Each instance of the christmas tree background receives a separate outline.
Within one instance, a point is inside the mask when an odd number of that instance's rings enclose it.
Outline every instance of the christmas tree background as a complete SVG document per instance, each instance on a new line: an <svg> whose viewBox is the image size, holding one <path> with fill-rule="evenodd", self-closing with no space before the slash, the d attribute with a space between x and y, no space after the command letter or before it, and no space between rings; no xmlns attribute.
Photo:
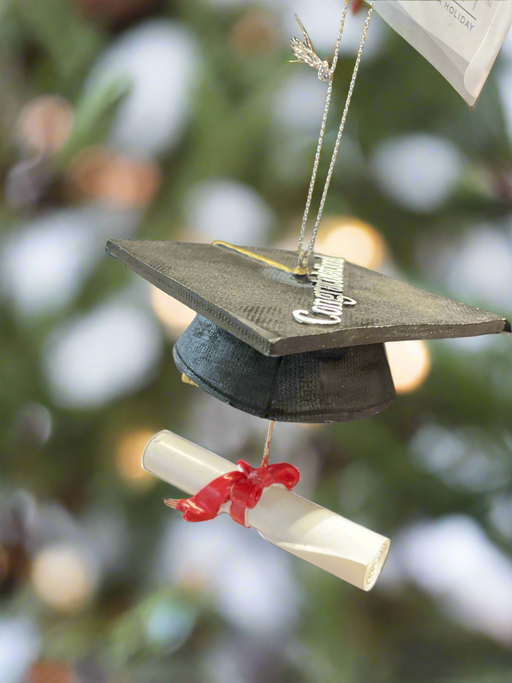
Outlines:
<svg viewBox="0 0 512 683"><path fill-rule="evenodd" d="M235 411L183 383L172 361L172 345L194 316L103 254L107 238L224 240L238 244L295 247L326 93L313 69L287 63L289 38L299 32L293 16L297 11L323 58L331 55L342 2L203 0L1 0L0 5L0 292L0 683L140 682L237 683L507 683L512 677L512 361L510 341L506 336L389 346L389 354L399 393L396 405L373 419L350 424L313 427L277 423L272 458L296 463L302 471L301 494L392 539L390 559L373 593L364 593L276 549L225 516L205 525L188 525L163 505L163 498L178 493L140 470L140 454L152 434L168 428L227 458L259 461L267 424ZM512 313L512 51L507 43L473 112L427 62L374 15L317 250L340 255L439 293L510 317ZM332 148L366 12L348 16L325 147ZM326 151L319 173L325 179L329 155Z"/></svg>

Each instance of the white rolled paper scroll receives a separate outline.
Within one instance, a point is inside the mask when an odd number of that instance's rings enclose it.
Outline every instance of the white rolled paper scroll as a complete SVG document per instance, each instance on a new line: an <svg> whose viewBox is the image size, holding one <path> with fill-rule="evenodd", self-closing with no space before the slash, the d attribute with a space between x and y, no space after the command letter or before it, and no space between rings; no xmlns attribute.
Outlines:
<svg viewBox="0 0 512 683"><path fill-rule="evenodd" d="M390 540L344 518L298 495L278 484L265 488L257 507L246 510L246 524L255 529L268 541L288 552L366 591L371 590L376 583L388 555ZM145 449L142 461L143 469L168 483L194 496L213 480L237 468L234 464L168 431L162 431L153 437ZM230 511L227 505L222 511Z"/></svg>

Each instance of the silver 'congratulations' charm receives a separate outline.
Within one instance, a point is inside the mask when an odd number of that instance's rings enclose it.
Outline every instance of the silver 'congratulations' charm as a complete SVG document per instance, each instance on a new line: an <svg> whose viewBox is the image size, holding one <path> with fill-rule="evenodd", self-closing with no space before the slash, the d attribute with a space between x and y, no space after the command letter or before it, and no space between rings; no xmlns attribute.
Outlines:
<svg viewBox="0 0 512 683"><path fill-rule="evenodd" d="M308 310L293 310L293 316L296 322L313 325L334 325L340 323L344 305L355 306L357 302L353 299L344 295L344 270L345 260L341 258L318 256L319 261L315 263L313 272L310 277L315 279L315 297L312 312L322 317L313 317Z"/></svg>

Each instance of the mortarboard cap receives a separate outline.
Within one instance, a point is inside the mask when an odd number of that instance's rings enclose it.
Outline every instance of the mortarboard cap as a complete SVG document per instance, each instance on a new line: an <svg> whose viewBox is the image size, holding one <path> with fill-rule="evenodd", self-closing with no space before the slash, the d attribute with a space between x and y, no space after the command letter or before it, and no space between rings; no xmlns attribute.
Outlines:
<svg viewBox="0 0 512 683"><path fill-rule="evenodd" d="M206 391L239 409L271 419L304 422L346 421L373 415L393 403L395 394L383 344L389 341L462 337L511 331L505 318L440 296L336 258L313 254L309 260L307 274L296 274L297 253L278 249L233 247L224 243L204 244L171 242L115 240L107 243L107 252L159 288L200 314L175 346L175 361L180 370Z"/></svg>

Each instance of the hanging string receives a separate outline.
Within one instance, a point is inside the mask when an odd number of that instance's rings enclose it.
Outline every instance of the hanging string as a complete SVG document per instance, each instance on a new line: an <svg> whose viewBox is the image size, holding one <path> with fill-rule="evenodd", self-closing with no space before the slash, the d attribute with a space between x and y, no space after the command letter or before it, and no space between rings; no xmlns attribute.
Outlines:
<svg viewBox="0 0 512 683"><path fill-rule="evenodd" d="M269 462L269 457L270 447L275 423L272 419L269 422L266 440L264 450L262 461L262 467L268 466Z"/></svg>
<svg viewBox="0 0 512 683"><path fill-rule="evenodd" d="M350 1L346 0L340 22L332 65L329 71L328 86L320 133L314 163L301 229L298 249L300 254L303 250L303 243L308 220L322 152L327 122L332 98L333 86L333 80L339 57L340 48ZM303 32L305 40L305 47L311 51L313 55L304 54L307 50L299 50L302 44L296 39L292 39L292 48L297 57L297 62L302 61L312 66L318 65L321 61L316 55L311 41L298 17L296 17ZM320 66L315 66L319 71L319 80L327 80L321 77Z"/></svg>
<svg viewBox="0 0 512 683"><path fill-rule="evenodd" d="M320 133L309 190L298 243L299 267L304 268L307 264L309 257L313 251L320 224L322 219L326 201L341 143L356 81L363 51L373 10L373 0L370 2L361 40L356 59L344 109L320 204L311 240L308 247L304 250L304 239L312 201L325 135L327 121L332 97L334 72L337 65L342 37L349 4L349 0L347 0L344 7L340 23L333 62L329 72L329 82ZM318 69L321 80L327 80L321 76L322 72L316 61L323 64L315 54L309 37L301 25L306 42L301 51L297 49L299 41L292 41L292 47L299 61L303 61ZM312 51L316 60L309 55Z"/></svg>

